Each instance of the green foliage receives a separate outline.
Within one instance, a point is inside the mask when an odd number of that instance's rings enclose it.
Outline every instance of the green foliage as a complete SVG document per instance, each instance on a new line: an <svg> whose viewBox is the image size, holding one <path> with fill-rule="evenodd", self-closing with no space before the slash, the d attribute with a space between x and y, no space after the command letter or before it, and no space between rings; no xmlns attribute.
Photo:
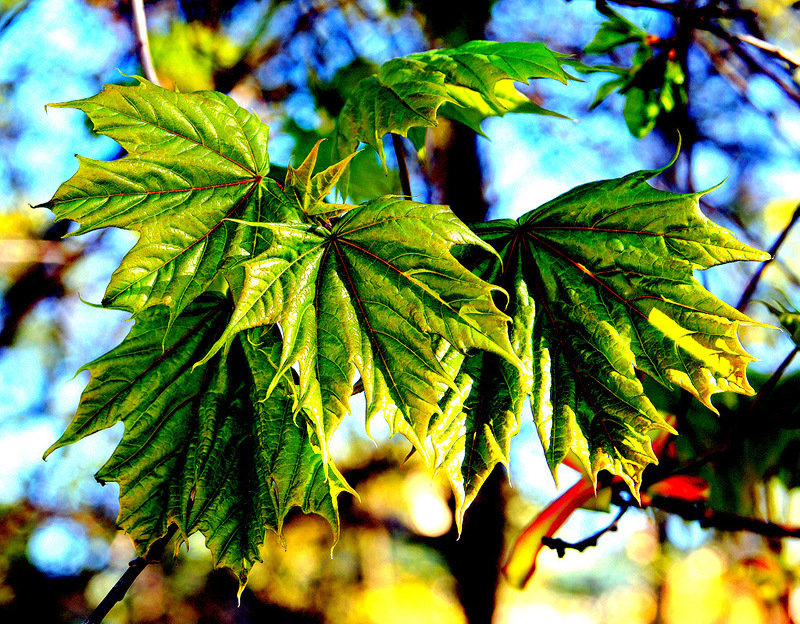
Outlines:
<svg viewBox="0 0 800 624"><path fill-rule="evenodd" d="M278 366L281 373L297 363L300 369L299 402L308 407L318 445L326 457L329 437L349 410L349 397L359 369L367 401L367 419L382 412L394 431L402 431L425 457L429 424L443 390L455 383L433 352L434 338L441 337L461 352L479 348L516 362L506 335L507 316L495 307L491 296L493 287L468 271L450 253L452 246L486 246L444 206L431 206L390 197L374 200L347 213L330 229L313 225L257 224L271 231L272 244L264 253L244 263L244 281L232 284L236 307L224 333L207 356L206 360L230 340L235 333L251 327L281 325L284 347Z"/></svg>
<svg viewBox="0 0 800 624"><path fill-rule="evenodd" d="M772 304L766 304L768 309L778 320L783 328L790 336L796 345L800 348L800 312L792 307L784 305L779 302Z"/></svg>
<svg viewBox="0 0 800 624"><path fill-rule="evenodd" d="M181 91L194 91L214 88L215 73L233 66L241 57L242 51L226 34L201 23L176 20L171 23L168 31L154 33L149 37L154 63L158 68L162 81L166 79Z"/></svg>
<svg viewBox="0 0 800 624"><path fill-rule="evenodd" d="M647 432L656 429L671 430L644 393L634 370L641 370L670 388L674 383L692 393L712 410L711 395L722 391L753 393L744 375L750 358L738 342L737 329L749 318L709 294L693 277L693 271L741 259L764 260L768 255L735 241L728 232L704 218L697 207L700 194L684 195L653 189L646 181L661 171L639 171L620 179L591 183L578 187L518 219L481 223L475 230L496 248L504 263L493 270L512 297L511 307L536 310L522 331L531 338L533 384L530 389L534 418L552 471L573 451L593 480L601 469L621 476L635 493L646 465L656 461Z"/></svg>
<svg viewBox="0 0 800 624"><path fill-rule="evenodd" d="M141 555L175 522L184 538L200 530L219 565L233 569L243 585L269 527L279 533L286 513L295 505L325 517L337 531L337 495L349 488L329 457L329 438L349 411L352 393L365 392L368 419L381 416L433 467L446 473L455 494L458 524L496 463L509 463L509 443L520 427L528 396L552 470L573 450L593 477L603 469L624 478L636 495L644 466L655 461L647 433L668 426L645 395L635 370L689 390L710 408L710 395L723 390L750 393L744 371L749 358L737 340L737 327L750 320L707 293L693 278L693 270L733 261L765 258L701 216L698 197L658 191L647 184L655 170L579 187L518 219L466 226L447 208L376 194L359 206L326 203L325 198L362 154L354 155L361 140L381 151L381 135L433 126L441 113L479 130L483 118L513 110L543 113L514 89L513 82L542 76L568 82L560 58L540 44L478 42L389 61L375 78L362 79L340 113L334 159L318 166L318 141L299 164L280 168L283 186L270 177L266 126L227 97L214 92L174 93L141 80L133 87L110 86L94 97L61 105L84 110L98 132L114 138L128 154L114 163L82 160L78 171L47 204L59 218L79 221L82 232L115 225L139 233L139 240L112 277L102 305L132 312L135 324L124 343L88 366L92 376L72 424L50 451L123 421L124 438L96 478L121 484L119 525L130 533Z"/></svg>
<svg viewBox="0 0 800 624"><path fill-rule="evenodd" d="M166 331L170 311L163 305L140 312L132 330L121 345L85 367L92 375L76 416L62 436L44 455L121 421L126 425L124 435L113 455L95 476L99 480L120 483L119 526L130 535L138 551L143 555L174 521L185 538L198 530L203 533L216 565L232 568L243 585L263 543L266 527L279 531L287 513L295 505L326 518L338 534L337 495L350 488L331 464L324 470L321 456L312 449L305 426L294 422L291 379L277 372L275 363L281 347L277 331L252 331L225 359L197 365L218 336L230 309L226 298L205 295L188 306ZM265 398L270 387L281 390Z"/></svg>
<svg viewBox="0 0 800 624"><path fill-rule="evenodd" d="M115 139L128 153L127 157L109 163L81 158L78 172L61 186L46 206L52 209L58 219L76 220L81 226L75 235L111 225L138 232L139 240L114 273L102 304L136 313L155 305L168 305L172 319L212 285L227 260L250 253L256 242L252 229L237 227L227 219L294 221L303 217L267 175L269 168L267 148L268 129L256 117L238 106L231 98L215 92L177 93L157 87L140 78L138 87L110 85L92 98L55 105L80 109L88 116L97 132Z"/></svg>
<svg viewBox="0 0 800 624"><path fill-rule="evenodd" d="M672 112L678 104L686 104L685 76L681 65L673 58L674 52L657 37L651 35L606 6L602 8L602 13L608 17L592 40L584 49L585 54L607 54L619 47L635 43L637 47L633 55L631 67L625 68L612 65L596 65L587 70L614 73L617 77L601 85L592 104L593 109L615 91L626 96L623 113L630 132L635 137L642 138L652 131L660 115ZM586 67L578 70L587 71Z"/></svg>
<svg viewBox="0 0 800 624"><path fill-rule="evenodd" d="M472 41L454 49L433 50L392 60L384 64L377 75L361 80L351 93L339 115L334 143L334 153L340 158L354 151L362 141L376 149L384 162L382 137L390 132L410 137L418 149L423 142L419 129L436 126L439 115L461 122L482 135L481 122L488 117L502 115L508 112L521 112L556 115L534 103L517 91L513 84L536 78L550 78L566 83L571 77L563 70L561 58L540 43L502 43L486 41Z"/></svg>

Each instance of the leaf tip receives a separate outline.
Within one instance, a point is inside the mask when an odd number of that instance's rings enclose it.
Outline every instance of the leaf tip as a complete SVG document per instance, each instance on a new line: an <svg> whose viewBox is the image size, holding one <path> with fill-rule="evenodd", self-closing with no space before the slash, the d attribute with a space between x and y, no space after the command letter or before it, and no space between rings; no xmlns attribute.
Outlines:
<svg viewBox="0 0 800 624"><path fill-rule="evenodd" d="M42 461L47 461L48 457L56 450L61 447L60 446L58 442L56 442L46 449L42 456Z"/></svg>

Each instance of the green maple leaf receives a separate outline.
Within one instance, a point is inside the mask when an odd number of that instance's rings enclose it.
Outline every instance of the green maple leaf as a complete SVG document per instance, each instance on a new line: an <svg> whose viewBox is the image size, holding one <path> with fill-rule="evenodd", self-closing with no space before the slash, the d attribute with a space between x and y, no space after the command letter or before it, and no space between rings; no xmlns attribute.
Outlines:
<svg viewBox="0 0 800 624"><path fill-rule="evenodd" d="M644 466L656 462L647 432L670 428L645 395L634 370L643 371L668 387L676 385L686 389L713 411L710 396L723 390L752 394L745 373L750 357L738 341L738 326L754 321L708 293L693 277L693 271L737 260L765 260L769 255L737 242L729 232L707 220L698 209L699 194L678 194L654 189L646 181L661 171L640 171L624 177L580 186L516 220L500 220L477 225L475 231L503 257L503 274L499 281L511 295L510 305L532 319L527 331L531 338L533 383L530 389L534 418L552 471L573 450L593 478L603 469L620 476L637 492ZM530 305L535 306L535 315L529 315Z"/></svg>
<svg viewBox="0 0 800 624"><path fill-rule="evenodd" d="M119 527L129 533L140 556L176 522L184 539L198 530L204 535L215 565L233 569L242 587L264 541L266 528L280 532L286 514L295 505L324 517L338 534L337 495L350 487L331 464L324 471L322 457L312 449L306 428L295 425L291 383L286 376L276 376L275 364L282 348L275 332L254 332L222 362L219 358L192 368L220 335L230 311L230 303L214 295L195 299L175 321L165 337L170 312L162 305L142 312L128 336L119 346L85 367L92 375L75 417L61 437L44 455L122 421L126 429L114 454L95 476L99 481L120 483ZM267 388L278 385L279 391L266 398Z"/></svg>
<svg viewBox="0 0 800 624"><path fill-rule="evenodd" d="M82 110L90 119L96 131L115 139L129 155L112 163L81 158L78 172L61 186L46 206L53 210L57 218L77 221L81 226L77 234L112 225L137 232L140 237L112 277L102 303L136 313L156 304L168 304L174 319L192 300L209 288L228 258L250 254L258 245L251 229L243 232L227 218L235 217L256 220L299 220L297 209L284 197L275 181L268 179L267 127L227 96L214 92L178 93L160 88L139 77L137 86L107 85L101 93L86 99L54 105Z"/></svg>
<svg viewBox="0 0 800 624"><path fill-rule="evenodd" d="M451 350L442 360L455 371L456 390L449 389L440 401L441 415L431 427L431 437L436 455L435 466L448 477L455 497L455 520L460 532L466 510L475 499L484 482L498 463L508 468L511 438L519 432L524 405L531 385L530 370L532 354L530 332L526 332L533 310L531 305L525 311L518 305L510 335L513 350L523 364L522 369L491 353L479 352L463 358Z"/></svg>
<svg viewBox="0 0 800 624"><path fill-rule="evenodd" d="M512 112L528 112L542 114L555 114L535 104L516 90L512 82L525 82L537 78L551 78L565 83L571 78L562 68L562 58L541 43L473 41L454 49L433 50L391 60L381 66L379 74L360 81L348 98L339 116L334 141L334 153L340 157L355 151L360 142L365 142L377 150L385 164L381 137L388 133L396 133L407 137L412 129L436 126L440 114L466 124L481 134L480 124L485 118ZM420 143L419 135L415 135L415 142Z"/></svg>
<svg viewBox="0 0 800 624"><path fill-rule="evenodd" d="M206 358L228 343L236 332L252 327L280 324L284 342L278 370L280 374L299 363L301 405L309 411L318 446L326 456L328 438L349 409L349 399L359 370L366 397L368 419L381 412L395 430L404 432L427 459L426 439L431 419L439 413L437 402L448 387L455 388L454 373L441 365L433 347L441 337L461 353L474 348L494 353L520 366L507 339L507 317L491 300L496 287L478 278L451 255L452 247L478 246L492 251L444 206L430 206L388 196L363 205L345 214L331 229L313 225L257 224L273 233L270 249L243 264L244 278L231 281L236 305L228 328Z"/></svg>
<svg viewBox="0 0 800 624"><path fill-rule="evenodd" d="M768 309L778 320L783 328L789 335L792 340L796 345L800 346L800 312L791 305L786 305L776 300L773 304L765 303Z"/></svg>
<svg viewBox="0 0 800 624"><path fill-rule="evenodd" d="M354 207L346 205L322 203L324 199L333 189L336 183L345 172L350 162L359 152L354 152L340 161L333 164L317 174L313 173L316 165L319 147L325 139L320 139L312 148L307 156L298 168L288 165L283 191L298 207L306 216L336 216Z"/></svg>
<svg viewBox="0 0 800 624"><path fill-rule="evenodd" d="M475 499L484 482L498 463L508 468L511 438L519 432L525 403L531 387L532 351L530 328L535 310L532 298L528 295L523 280L516 283L503 278L508 274L499 263L489 261L475 271L478 275L489 282L502 286L506 292L517 290L504 310L513 317L509 333L511 347L523 366L517 367L491 353L478 352L465 356L444 344L440 361L455 375L456 389L448 389L440 401L441 415L431 426L431 437L434 450L436 468L447 476L455 496L455 520L460 532L466 510Z"/></svg>

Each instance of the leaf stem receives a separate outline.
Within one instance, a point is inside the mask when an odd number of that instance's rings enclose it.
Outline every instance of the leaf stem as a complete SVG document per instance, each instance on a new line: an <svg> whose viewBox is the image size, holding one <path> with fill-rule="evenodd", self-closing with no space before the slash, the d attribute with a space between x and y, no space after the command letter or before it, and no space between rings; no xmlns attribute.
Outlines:
<svg viewBox="0 0 800 624"><path fill-rule="evenodd" d="M146 19L143 0L131 0L133 19L134 32L138 47L139 55L145 77L151 82L160 86L159 80L153 62L150 50Z"/></svg>
<svg viewBox="0 0 800 624"><path fill-rule="evenodd" d="M681 517L686 520L699 522L701 528L711 528L722 531L731 532L745 531L766 537L775 538L800 538L800 527L787 526L755 518L751 518L728 512L714 510L703 504L682 499L658 495L649 500L642 496L642 508L652 507ZM634 506L635 502L623 500L616 492L612 497L612 503L616 505Z"/></svg>
<svg viewBox="0 0 800 624"><path fill-rule="evenodd" d="M116 583L83 623L84 624L99 624L114 606L124 598L128 590L139 575L148 565L160 560L166 545L175 534L178 528L177 524L171 524L164 536L154 542L147 557L139 557L131 561L128 568Z"/></svg>
<svg viewBox="0 0 800 624"><path fill-rule="evenodd" d="M779 249L784 242L790 230L800 217L800 204L797 205L789 221L773 244L768 252L771 258L763 262L757 271L756 271L747 285L736 307L737 310L743 311L752 297L765 269L775 258Z"/></svg>
<svg viewBox="0 0 800 624"><path fill-rule="evenodd" d="M768 395L772 392L782 376L784 371L789 365L800 350L800 347L795 346L793 350L791 351L761 388L753 400L748 411L752 411L759 400Z"/></svg>
<svg viewBox="0 0 800 624"><path fill-rule="evenodd" d="M596 546L600 537L606 533L617 530L617 524L624 513L630 508L630 504L620 506L619 511L614 519L609 525L590 536L578 542L573 543L567 542L559 538L544 536L541 539L541 544L556 551L559 558L564 557L566 550L569 549L582 552L588 548Z"/></svg>
<svg viewBox="0 0 800 624"><path fill-rule="evenodd" d="M399 175L401 184L402 194L409 199L412 197L411 192L409 174L405 156L405 151L402 142L402 138L396 133L391 133L393 146L397 161L399 170Z"/></svg>

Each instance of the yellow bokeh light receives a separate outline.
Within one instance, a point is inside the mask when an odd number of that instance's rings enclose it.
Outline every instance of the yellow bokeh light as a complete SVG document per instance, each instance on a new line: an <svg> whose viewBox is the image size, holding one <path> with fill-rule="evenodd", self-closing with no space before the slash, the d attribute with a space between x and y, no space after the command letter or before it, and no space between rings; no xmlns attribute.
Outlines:
<svg viewBox="0 0 800 624"><path fill-rule="evenodd" d="M411 621L415 624L467 624L464 615L454 598L437 591L435 587L418 581L406 581L397 583L366 588L343 598L330 614L330 621L336 624L407 624Z"/></svg>
<svg viewBox="0 0 800 624"><path fill-rule="evenodd" d="M432 485L430 478L419 472L409 475L406 479L404 485L404 494L409 503L410 521L413 529L419 534L431 537L437 537L445 534L451 528L453 517L446 501L441 492Z"/></svg>
<svg viewBox="0 0 800 624"><path fill-rule="evenodd" d="M741 595L739 596L733 596L730 603L728 619L728 624L765 624L766 620L766 616L763 606L752 595Z"/></svg>
<svg viewBox="0 0 800 624"><path fill-rule="evenodd" d="M606 616L605 620L611 622L624 622L628 624L649 624L654 621L657 615L658 607L656 598L652 591L643 587L621 587L611 592L605 596L603 602L604 612Z"/></svg>
<svg viewBox="0 0 800 624"><path fill-rule="evenodd" d="M631 535L625 546L626 553L630 560L642 566L648 565L653 562L658 553L659 544L655 535L649 531L640 531Z"/></svg>
<svg viewBox="0 0 800 624"><path fill-rule="evenodd" d="M665 581L665 592L663 604L663 617L666 624L711 624L718 621L727 610L728 596L723 578L725 564L719 554L709 548L702 548L688 555L685 559L676 562L669 568Z"/></svg>

